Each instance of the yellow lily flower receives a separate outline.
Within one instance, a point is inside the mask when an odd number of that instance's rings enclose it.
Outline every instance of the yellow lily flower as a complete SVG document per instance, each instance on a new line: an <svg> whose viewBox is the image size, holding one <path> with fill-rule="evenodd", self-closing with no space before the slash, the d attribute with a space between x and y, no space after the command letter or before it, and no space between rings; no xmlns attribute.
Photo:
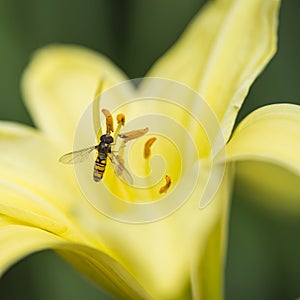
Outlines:
<svg viewBox="0 0 300 300"><path fill-rule="evenodd" d="M227 163L225 173L212 201L205 208L199 209L199 202L204 189L203 181L198 182L189 192L187 200L185 193L169 194L186 202L170 215L138 224L121 222L100 213L91 206L80 190L72 169L58 163L58 158L72 146L74 134L81 117L93 96L100 77L104 78L101 99L105 104L105 94L115 90L114 86L126 80L126 76L104 57L84 48L75 46L49 46L37 52L25 72L22 83L24 98L39 130L8 122L0 122L1 149L0 164L0 243L0 274L4 273L13 263L29 254L44 249L53 249L72 265L118 298L123 299L221 299L223 294L223 267L226 248L226 237L229 202L234 176L238 176L267 199L274 201L273 206L291 211L300 204L297 198L300 161L296 151L300 122L300 110L298 106L285 104L268 106L255 111L242 122L232 134L235 118L252 83L276 51L276 35L279 0L216 0L208 3L169 52L160 59L146 76L162 78L156 96L164 97L170 93L170 80L175 80L199 93L207 102L217 118L227 146ZM193 130L190 114L197 116L199 104L196 97L187 97L185 107L175 116L178 123L189 132L195 142L198 159L205 160L212 150L208 140L200 129ZM143 102L138 107L124 109L127 118L143 117ZM167 157L167 166L176 159L176 151L169 153L166 147L158 148L157 153ZM174 117L167 105L161 102L153 106L159 113ZM123 190L119 188L119 195L129 194L130 201L138 201L141 194L136 195L130 188ZM209 179L211 167L200 164L200 172L204 179ZM180 173L174 166L172 170L178 187L182 181ZM150 188L145 191L149 201L159 199ZM111 187L114 176L107 170L106 184ZM123 92L131 97L133 93L127 85ZM293 205L281 205L282 196ZM147 91L147 85L142 84L141 90ZM190 152L181 152L184 159ZM188 88L187 96L194 95ZM110 201L103 196L102 203ZM133 158L137 152L133 146ZM123 210L115 215L122 216Z"/></svg>

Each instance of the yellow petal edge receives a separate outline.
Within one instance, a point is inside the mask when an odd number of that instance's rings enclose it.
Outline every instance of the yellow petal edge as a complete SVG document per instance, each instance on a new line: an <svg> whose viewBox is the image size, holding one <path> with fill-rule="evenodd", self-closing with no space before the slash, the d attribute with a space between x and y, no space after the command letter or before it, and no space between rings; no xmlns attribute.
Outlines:
<svg viewBox="0 0 300 300"><path fill-rule="evenodd" d="M153 76L164 77L182 82L197 91L209 104L216 114L222 126L225 138L229 138L238 112L252 83L269 61L276 51L278 15L280 1L276 0L222 0L218 1L209 1L192 22L179 40L153 67L146 76Z"/></svg>
<svg viewBox="0 0 300 300"><path fill-rule="evenodd" d="M103 254L95 249L68 241L46 231L36 228L14 224L10 224L0 227L0 243L5 246L0 248L0 257L1 261L0 270L0 275L15 262L31 253L46 249L55 249L61 256L70 261L73 266L87 275L97 283L117 297L124 299L149 299L149 297L145 292L129 274L116 262L110 257Z"/></svg>
<svg viewBox="0 0 300 300"><path fill-rule="evenodd" d="M259 109L250 114L239 124L227 146L227 158L229 162L237 162L237 187L240 191L241 195L248 196L251 189L251 199L257 201L261 204L280 212L286 212L293 215L299 215L300 207L300 184L300 158L299 154L300 144L300 108L298 105L286 104L274 104Z"/></svg>
<svg viewBox="0 0 300 300"><path fill-rule="evenodd" d="M124 297L124 299L147 299L148 296L131 274L118 262L113 254L107 247L101 236L95 236L93 232L84 228L80 214L82 210L90 222L95 219L95 214L89 214L92 210L75 186L76 181L72 178L71 171L62 167L57 161L59 151L52 142L35 129L9 122L0 122L0 143L2 154L0 160L0 207L1 211L0 220L0 275L18 260L34 252L50 248L56 250L73 265L100 285L115 295Z"/></svg>
<svg viewBox="0 0 300 300"><path fill-rule="evenodd" d="M66 148L73 144L74 133L79 120L88 104L93 101L95 91L97 88L99 81L104 79L103 86L103 91L112 86L127 79L125 75L105 57L97 53L80 46L70 45L52 45L41 49L35 53L22 78L22 93L27 107L36 125L45 132L62 147Z"/></svg>

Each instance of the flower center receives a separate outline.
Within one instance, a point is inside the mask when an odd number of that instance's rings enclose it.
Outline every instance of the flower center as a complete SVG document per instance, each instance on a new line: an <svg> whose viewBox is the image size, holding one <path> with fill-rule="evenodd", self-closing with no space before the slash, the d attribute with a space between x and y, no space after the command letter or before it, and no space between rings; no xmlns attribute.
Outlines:
<svg viewBox="0 0 300 300"><path fill-rule="evenodd" d="M207 204L213 197L222 179L224 167L222 163L217 179L213 173L216 157L225 144L217 119L205 101L196 93L190 89L173 81L160 78L146 78L138 88L131 82L126 82L105 91L86 110L79 122L74 141L74 150L85 148L95 143L95 134L99 138L100 118L102 129L106 128L106 134L111 135L114 140L110 145L104 145L105 156L103 152L96 169L100 172L104 172L100 182L93 182L92 172L96 157L92 155L83 163L75 165L75 171L81 189L88 201L101 213L120 221L137 223L154 221L168 215L181 206L189 198L196 188L200 208ZM113 129L110 111L115 121L115 116L119 115L117 127ZM106 108L103 112L106 118L101 118L100 102L102 108Z"/></svg>
<svg viewBox="0 0 300 300"><path fill-rule="evenodd" d="M138 203L152 202L162 199L168 191L169 193L179 180L182 168L182 160L180 151L176 145L169 139L159 134L150 132L149 134L141 137L127 144L122 154L124 161L124 165L133 178L133 183L129 184L123 181L121 177L117 175L113 168L108 166L105 172L103 182L114 195L123 201ZM166 176L172 179L172 186L166 187ZM155 138L155 143L150 146L149 141L153 142ZM110 161L107 163L111 165L114 163ZM162 187L165 187L161 193L160 191ZM147 156L145 159L145 152L147 152Z"/></svg>

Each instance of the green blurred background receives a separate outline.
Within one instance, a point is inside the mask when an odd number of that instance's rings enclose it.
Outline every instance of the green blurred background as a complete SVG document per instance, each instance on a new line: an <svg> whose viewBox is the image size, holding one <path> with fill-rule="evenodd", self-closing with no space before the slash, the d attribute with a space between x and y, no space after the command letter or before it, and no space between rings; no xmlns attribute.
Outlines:
<svg viewBox="0 0 300 300"><path fill-rule="evenodd" d="M113 0L109 1L91 0L82 1L78 0L29 0L25 1L9 0L0 0L0 119L16 121L32 125L32 122L22 102L19 87L20 77L34 50L50 43L74 43L84 45L108 56L132 78L143 76L152 63L171 46L197 11L201 8L205 1L187 0L151 0ZM260 208L241 198L235 193L232 205L228 256L226 270L226 299L273 299L294 299L300 295L300 223L299 219L282 216ZM77 273L50 251L46 251L28 257L8 271L0 282L0 299L42 299L46 300L83 299L112 299ZM282 3L279 34L279 52L253 86L239 116L239 120L256 108L270 103L281 102L300 103L299 90L300 66L300 35L299 0L287 0Z"/></svg>

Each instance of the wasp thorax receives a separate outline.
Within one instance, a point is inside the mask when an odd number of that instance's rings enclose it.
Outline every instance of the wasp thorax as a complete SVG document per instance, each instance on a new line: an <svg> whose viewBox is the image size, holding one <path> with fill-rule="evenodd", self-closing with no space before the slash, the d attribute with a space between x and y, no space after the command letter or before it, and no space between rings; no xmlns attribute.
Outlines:
<svg viewBox="0 0 300 300"><path fill-rule="evenodd" d="M114 140L112 136L108 134L104 134L106 135L102 135L100 139L102 143L103 142L107 144L109 144L113 143Z"/></svg>

